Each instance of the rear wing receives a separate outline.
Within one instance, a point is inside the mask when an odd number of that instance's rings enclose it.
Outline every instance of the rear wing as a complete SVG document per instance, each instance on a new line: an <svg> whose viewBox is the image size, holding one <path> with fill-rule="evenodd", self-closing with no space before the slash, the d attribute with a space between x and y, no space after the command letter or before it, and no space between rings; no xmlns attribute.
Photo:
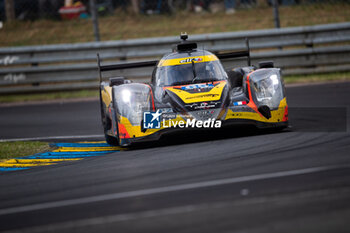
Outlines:
<svg viewBox="0 0 350 233"><path fill-rule="evenodd" d="M99 54L97 54L97 61L99 76L99 80L101 84L102 80L102 72L116 70L125 69L138 68L154 66L158 63L158 60L147 61L143 62L134 62L122 64L104 65L103 67L101 64L101 60Z"/></svg>
<svg viewBox="0 0 350 233"><path fill-rule="evenodd" d="M158 62L158 60L154 60L141 62L134 62L122 64L104 65L103 67L101 64L101 60L99 54L97 54L97 61L99 76L100 84L102 81L102 72L115 70L126 69L136 68L149 67L156 66ZM247 57L247 65L251 67L250 50L249 41L247 37L246 40L246 44L247 50L242 50L233 52L225 53L216 53L215 55L220 59L226 59L243 57Z"/></svg>

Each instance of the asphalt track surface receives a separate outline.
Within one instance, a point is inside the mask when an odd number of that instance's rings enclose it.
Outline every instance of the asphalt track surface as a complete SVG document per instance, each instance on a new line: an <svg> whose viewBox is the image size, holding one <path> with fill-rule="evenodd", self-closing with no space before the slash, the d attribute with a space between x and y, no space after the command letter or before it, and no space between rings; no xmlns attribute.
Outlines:
<svg viewBox="0 0 350 233"><path fill-rule="evenodd" d="M130 150L98 157L88 158L78 162L68 162L21 171L2 173L0 177L0 232L248 232L350 232L350 136L349 131L350 83L326 84L287 88L290 120L293 128L280 132L262 132L247 127L169 135L159 142L140 145ZM90 102L4 107L0 108L0 139L65 135L100 135L98 102Z"/></svg>

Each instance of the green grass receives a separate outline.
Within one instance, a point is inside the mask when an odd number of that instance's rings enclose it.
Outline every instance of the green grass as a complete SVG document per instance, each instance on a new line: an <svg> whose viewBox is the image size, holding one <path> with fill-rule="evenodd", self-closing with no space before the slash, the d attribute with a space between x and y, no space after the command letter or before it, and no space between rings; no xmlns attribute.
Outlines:
<svg viewBox="0 0 350 233"><path fill-rule="evenodd" d="M0 95L0 103L8 103L19 102L38 101L54 100L65 99L74 99L81 98L94 97L98 97L98 91L96 90L83 90L79 91L59 92L45 93L29 94L7 95Z"/></svg>
<svg viewBox="0 0 350 233"><path fill-rule="evenodd" d="M114 15L99 18L100 35L102 41L149 37L176 36L183 32L191 34L209 33L274 28L273 9L267 6L265 0L258 0L258 7L247 9L237 9L236 13L232 15L227 15L223 12L199 14L189 13L181 13L174 15L136 15L132 13L128 13L117 9ZM47 44L70 43L94 41L93 31L91 20L78 19L80 20L69 20L65 21L53 20L19 21L12 23L5 23L3 29L0 30L0 46L14 46ZM285 27L311 25L343 22L350 21L350 4L343 2L333 2L329 4L315 3L280 7L280 15L281 27Z"/></svg>
<svg viewBox="0 0 350 233"><path fill-rule="evenodd" d="M44 142L0 142L0 159L6 159L20 157L31 155L42 152L49 151L50 148L48 143Z"/></svg>

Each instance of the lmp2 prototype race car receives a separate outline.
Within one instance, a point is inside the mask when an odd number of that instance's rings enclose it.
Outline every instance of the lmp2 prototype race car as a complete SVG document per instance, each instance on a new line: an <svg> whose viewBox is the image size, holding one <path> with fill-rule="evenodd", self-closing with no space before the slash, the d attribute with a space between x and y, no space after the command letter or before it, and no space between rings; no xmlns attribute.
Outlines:
<svg viewBox="0 0 350 233"><path fill-rule="evenodd" d="M161 60L101 66L99 54L97 55L100 80L100 99L102 122L107 143L114 145L128 146L137 141L157 140L164 132L170 132L176 129L193 128L219 128L229 124L252 124L259 128L270 128L281 129L288 126L288 108L286 100L284 84L281 75L280 69L274 68L272 62L259 62L259 68L250 65L250 59L249 42L247 51L240 51L215 55L209 51L197 49L197 44L187 41L188 36L182 33L181 37L182 41L174 47L172 52L163 56ZM102 80L102 72L120 69L136 68L154 66L150 83L133 83L123 77L111 77L108 82ZM249 66L225 70L219 59L232 58L246 56Z"/></svg>

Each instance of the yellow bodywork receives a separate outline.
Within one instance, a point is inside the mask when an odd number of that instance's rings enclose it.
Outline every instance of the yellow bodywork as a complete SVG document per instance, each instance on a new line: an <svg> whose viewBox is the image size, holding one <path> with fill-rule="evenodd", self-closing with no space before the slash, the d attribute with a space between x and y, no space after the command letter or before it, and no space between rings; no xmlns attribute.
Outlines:
<svg viewBox="0 0 350 233"><path fill-rule="evenodd" d="M104 86L104 87L101 92L101 94L102 100L106 107L108 107L110 104L112 100L112 88L109 86Z"/></svg>
<svg viewBox="0 0 350 233"><path fill-rule="evenodd" d="M158 63L158 67L167 66L182 65L187 64L191 64L192 62L197 63L212 61L215 61L219 59L214 55L206 55L204 56L196 56L183 58L167 59L163 59Z"/></svg>
<svg viewBox="0 0 350 233"><path fill-rule="evenodd" d="M287 107L286 98L285 98L280 102L279 109L271 111L271 118L267 119L258 113L254 112L234 112L229 109L226 115L225 120L236 119L240 119L253 120L261 122L270 123L277 123L282 122L285 112L285 108ZM146 132L141 132L141 125L132 125L129 120L125 117L121 116L120 119L120 123L124 125L129 134L130 138L144 137L155 133L161 130L166 129L162 124L170 125L170 121L175 122L183 122L187 120L178 113L177 118L165 121L161 121L161 129L147 129Z"/></svg>
<svg viewBox="0 0 350 233"><path fill-rule="evenodd" d="M232 111L229 107L220 114L220 118L224 121L229 120L240 119L251 120L266 123L278 123L283 122L287 105L286 97L280 101L279 109L271 111L271 118L267 119L259 113L254 111ZM168 126L170 125L174 125L174 122L186 122L188 115L185 116L177 113L177 118L169 120L161 121L161 127L158 129L148 129L144 132L141 131L141 125L132 125L129 120L123 116L119 116L117 120L119 125L119 132L121 124L126 131L130 139L137 138L146 137L165 129L169 127L164 127L164 124ZM172 87L166 88L178 96L186 103L191 103L207 101L215 101L220 99L223 91L222 91L226 84L226 81L221 81L213 88L209 92L197 93L190 93L180 89ZM104 86L101 93L104 104L108 107L112 101L111 96L112 88L108 86ZM246 104L244 108L249 108ZM224 116L224 119L221 117Z"/></svg>
<svg viewBox="0 0 350 233"><path fill-rule="evenodd" d="M285 98L283 99L282 99L279 106L277 110L275 110L271 111L271 118L267 119L261 115L255 112L235 112L230 109L228 111L226 115L225 120L234 119L242 119L253 120L268 123L275 123L282 122L285 113L285 109L287 106L286 98Z"/></svg>

